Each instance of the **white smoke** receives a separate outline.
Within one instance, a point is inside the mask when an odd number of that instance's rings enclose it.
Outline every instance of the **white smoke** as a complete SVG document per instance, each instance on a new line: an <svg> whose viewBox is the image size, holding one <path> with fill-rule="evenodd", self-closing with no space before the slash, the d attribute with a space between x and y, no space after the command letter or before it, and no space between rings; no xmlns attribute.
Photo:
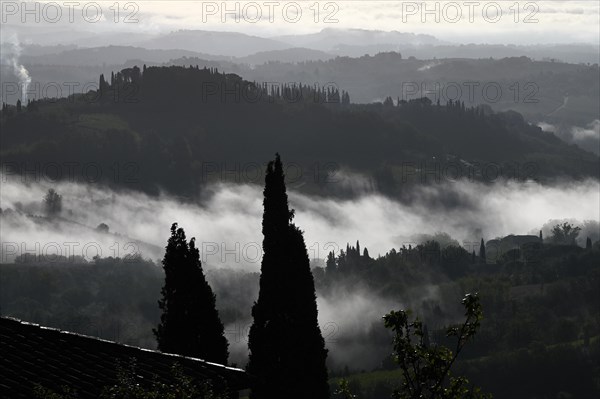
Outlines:
<svg viewBox="0 0 600 399"><path fill-rule="evenodd" d="M421 72L429 70L437 66L442 64L442 62L437 61L434 61L427 63L419 68L417 70Z"/></svg>
<svg viewBox="0 0 600 399"><path fill-rule="evenodd" d="M28 98L28 88L32 81L32 79L28 71L23 64L20 63L20 58L22 53L22 49L17 33L11 33L8 37L4 45L8 45L10 49L3 49L2 53L3 63L8 64L12 69L19 82L21 89L21 102L26 105Z"/></svg>

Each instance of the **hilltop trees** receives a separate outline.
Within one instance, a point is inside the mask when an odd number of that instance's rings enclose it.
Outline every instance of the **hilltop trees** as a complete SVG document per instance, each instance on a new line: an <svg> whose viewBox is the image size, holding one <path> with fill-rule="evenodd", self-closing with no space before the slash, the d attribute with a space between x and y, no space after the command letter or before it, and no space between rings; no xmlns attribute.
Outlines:
<svg viewBox="0 0 600 399"><path fill-rule="evenodd" d="M479 256L481 260L482 263L486 263L487 262L486 255L486 251L485 244L483 238L482 238L480 243Z"/></svg>
<svg viewBox="0 0 600 399"><path fill-rule="evenodd" d="M50 217L58 216L62 210L62 196L58 194L55 190L51 188L47 192L43 200L47 216Z"/></svg>
<svg viewBox="0 0 600 399"><path fill-rule="evenodd" d="M293 223L294 211L289 209L282 164L279 155L268 164L265 180L262 230L264 237L259 296L252 309L254 321L249 334L249 357L248 372L258 378L251 395L254 399L287 398L329 398L329 391L325 361L327 353L318 323L315 288L302 231Z"/></svg>
<svg viewBox="0 0 600 399"><path fill-rule="evenodd" d="M157 328L153 330L158 342L158 350L165 352L200 358L205 360L226 365L228 356L228 344L224 334L224 328L215 306L215 296L204 275L201 264L198 250L195 246L195 238L191 239L188 246L184 230L174 223L171 228L171 236L168 241L164 258L162 263L165 273L165 283L162 289L162 298L159 302L159 306L162 311L161 320Z"/></svg>
<svg viewBox="0 0 600 399"><path fill-rule="evenodd" d="M581 230L581 227L573 227L570 223L566 222L562 224L563 225L558 224L553 227L552 232L551 242L556 244L567 245L576 245L576 240Z"/></svg>
<svg viewBox="0 0 600 399"><path fill-rule="evenodd" d="M336 269L336 262L335 255L333 251L330 251L327 256L326 263L326 273L329 274L335 273Z"/></svg>
<svg viewBox="0 0 600 399"><path fill-rule="evenodd" d="M100 75L98 88L99 102L107 104L111 102L134 104L141 102L151 106L168 109L172 107L172 99L179 99L178 107L218 106L238 104L273 103L287 103L350 104L350 97L349 93L336 87L314 87L308 84L296 83L277 84L246 81L236 74L222 72L215 68L192 66L148 67L144 65L143 70L136 66L112 73L110 83L106 81L104 75Z"/></svg>

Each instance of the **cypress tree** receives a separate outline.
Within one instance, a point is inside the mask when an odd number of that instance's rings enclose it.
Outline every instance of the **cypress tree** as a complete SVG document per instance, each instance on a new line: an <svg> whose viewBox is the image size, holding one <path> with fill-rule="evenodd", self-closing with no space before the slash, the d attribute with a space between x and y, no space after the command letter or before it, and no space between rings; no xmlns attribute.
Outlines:
<svg viewBox="0 0 600 399"><path fill-rule="evenodd" d="M299 228L292 223L294 211L289 209L282 164L278 153L274 161L269 162L266 173L263 205L264 209L262 228L264 237L259 296L252 309L254 321L249 334L249 357L248 372L258 378L250 396L254 399L307 398L329 398L329 391L325 361L327 352L317 319L318 314L314 284L303 234Z"/></svg>
<svg viewBox="0 0 600 399"><path fill-rule="evenodd" d="M586 249L591 249L592 247L592 241L590 237L587 237L586 240Z"/></svg>
<svg viewBox="0 0 600 399"><path fill-rule="evenodd" d="M327 274L331 274L335 272L336 270L336 263L335 256L333 251L329 251L326 262L326 267L325 269Z"/></svg>
<svg viewBox="0 0 600 399"><path fill-rule="evenodd" d="M483 263L487 263L486 258L486 253L485 246L483 238L482 237L480 245L479 256L481 259L481 260Z"/></svg>
<svg viewBox="0 0 600 399"><path fill-rule="evenodd" d="M174 223L171 228L171 236L168 241L164 258L162 263L165 274L165 283L161 292L163 297L159 301L159 306L162 311L161 320L157 328L153 330L158 342L158 349L163 352L172 353L198 358L217 363L226 364L228 356L228 344L224 334L224 328L215 306L216 298L203 273L198 250L195 246L195 238L191 239L188 246L184 230Z"/></svg>
<svg viewBox="0 0 600 399"><path fill-rule="evenodd" d="M106 84L105 79L103 74L101 74L99 80L99 92L101 96L104 94Z"/></svg>

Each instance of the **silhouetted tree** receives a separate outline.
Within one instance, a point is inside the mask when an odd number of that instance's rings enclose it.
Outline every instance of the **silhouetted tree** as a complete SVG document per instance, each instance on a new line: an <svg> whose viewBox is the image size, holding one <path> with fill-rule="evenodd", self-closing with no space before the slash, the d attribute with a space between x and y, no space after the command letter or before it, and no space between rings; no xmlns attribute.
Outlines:
<svg viewBox="0 0 600 399"><path fill-rule="evenodd" d="M348 92L343 91L342 94L342 98L341 100L344 105L350 104L350 97Z"/></svg>
<svg viewBox="0 0 600 399"><path fill-rule="evenodd" d="M200 261L199 252L195 245L195 238L191 239L188 246L184 230L174 223L171 228L171 236L168 241L164 258L162 263L165 274L165 283L161 291L162 297L159 301L159 306L162 311L161 320L157 328L153 330L158 342L158 349L163 352L172 353L199 358L226 365L228 356L228 344L224 334L224 328L215 306L216 299L211 288L205 278Z"/></svg>
<svg viewBox="0 0 600 399"><path fill-rule="evenodd" d="M326 262L326 273L331 273L335 272L336 268L336 263L335 256L333 251L332 251L328 253L328 254Z"/></svg>
<svg viewBox="0 0 600 399"><path fill-rule="evenodd" d="M292 223L294 211L289 209L282 164L278 154L275 161L269 162L266 173L264 194L262 231L264 236L259 296L252 309L254 321L249 334L250 357L247 371L258 378L250 396L255 399L286 398L329 398L326 363L327 352L318 324L315 288L303 235L299 228Z"/></svg>
<svg viewBox="0 0 600 399"><path fill-rule="evenodd" d="M562 224L562 225L558 224L553 227L552 232L551 242L556 244L567 245L576 245L576 240L582 228L572 226L570 223L566 222Z"/></svg>
<svg viewBox="0 0 600 399"><path fill-rule="evenodd" d="M369 253L367 248L365 247L363 251L363 257L366 259L370 259Z"/></svg>
<svg viewBox="0 0 600 399"><path fill-rule="evenodd" d="M429 348L430 346L430 337L428 329L426 324L424 325L423 326L423 345L425 348Z"/></svg>
<svg viewBox="0 0 600 399"><path fill-rule="evenodd" d="M96 231L103 233L108 233L109 231L109 226L105 223L101 223L96 227Z"/></svg>
<svg viewBox="0 0 600 399"><path fill-rule="evenodd" d="M334 398L337 399L356 399L357 395L353 394L348 380L344 378L343 378L338 381L337 389L334 392Z"/></svg>
<svg viewBox="0 0 600 399"><path fill-rule="evenodd" d="M44 204L47 216L52 217L59 215L62 210L62 196L58 194L55 190L51 188L47 192L44 198Z"/></svg>
<svg viewBox="0 0 600 399"><path fill-rule="evenodd" d="M590 237L587 237L586 240L586 249L591 249L592 247L592 241Z"/></svg>
<svg viewBox="0 0 600 399"><path fill-rule="evenodd" d="M108 83L106 82L103 74L101 74L99 80L99 91L101 96L105 94L108 89Z"/></svg>
<svg viewBox="0 0 600 399"><path fill-rule="evenodd" d="M539 237L540 241L544 242L543 241L543 234L541 229L539 232Z"/></svg>
<svg viewBox="0 0 600 399"><path fill-rule="evenodd" d="M481 240L479 252L479 257L480 257L482 262L485 263L487 262L486 257L486 253L485 244L483 238Z"/></svg>
<svg viewBox="0 0 600 399"><path fill-rule="evenodd" d="M28 100L27 105L27 111L31 111L34 112L38 110L38 103L34 100Z"/></svg>
<svg viewBox="0 0 600 399"><path fill-rule="evenodd" d="M480 303L476 294L467 294L462 301L466 311L464 323L448 328L446 337L456 337L456 342L454 352L443 345L430 345L427 328L418 318L411 322L410 318L411 312L403 310L397 311L392 311L384 316L384 323L386 328L391 329L394 334L393 355L400 368L403 377L400 388L395 389L392 395L393 399L412 399L416 398L439 399L491 399L491 395L483 394L479 388L475 387L464 377L457 377L451 376L451 369L467 342L473 338L479 328L483 317Z"/></svg>

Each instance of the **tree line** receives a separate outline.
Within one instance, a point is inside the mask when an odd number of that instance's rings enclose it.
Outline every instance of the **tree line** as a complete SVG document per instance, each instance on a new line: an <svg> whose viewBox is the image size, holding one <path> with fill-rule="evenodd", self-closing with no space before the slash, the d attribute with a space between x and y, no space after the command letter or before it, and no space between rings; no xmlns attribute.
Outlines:
<svg viewBox="0 0 600 399"><path fill-rule="evenodd" d="M513 112L495 113L487 106L469 107L458 101L437 104L426 98L403 101L390 98L373 104L353 104L344 91L333 86L316 88L302 84L276 84L249 82L234 74L225 74L210 68L149 67L144 71L115 72L113 77L101 78L98 90L58 100L36 100L32 111L16 113L12 105L1 111L3 155L8 174L17 175L33 168L32 160L44 165L72 162L79 165L94 164L104 172L94 182L156 194L164 190L178 196L192 197L221 176L206 173L206 165L260 164L276 151L285 151L288 160L302 168L302 191L337 196L355 196L353 189L330 179L324 164L335 165L333 172L348 171L366 176L374 190L410 201L413 185L434 181L431 176L423 183L421 171L457 171L458 177L488 183L502 178L522 180L533 179L543 182L562 175L575 177L596 176L599 157L565 143L555 136L527 123L520 114ZM133 167L115 177L114 164L123 164L123 160ZM74 171L76 181L88 181L89 177L79 168ZM69 177L64 172L60 177L47 176L61 181Z"/></svg>

